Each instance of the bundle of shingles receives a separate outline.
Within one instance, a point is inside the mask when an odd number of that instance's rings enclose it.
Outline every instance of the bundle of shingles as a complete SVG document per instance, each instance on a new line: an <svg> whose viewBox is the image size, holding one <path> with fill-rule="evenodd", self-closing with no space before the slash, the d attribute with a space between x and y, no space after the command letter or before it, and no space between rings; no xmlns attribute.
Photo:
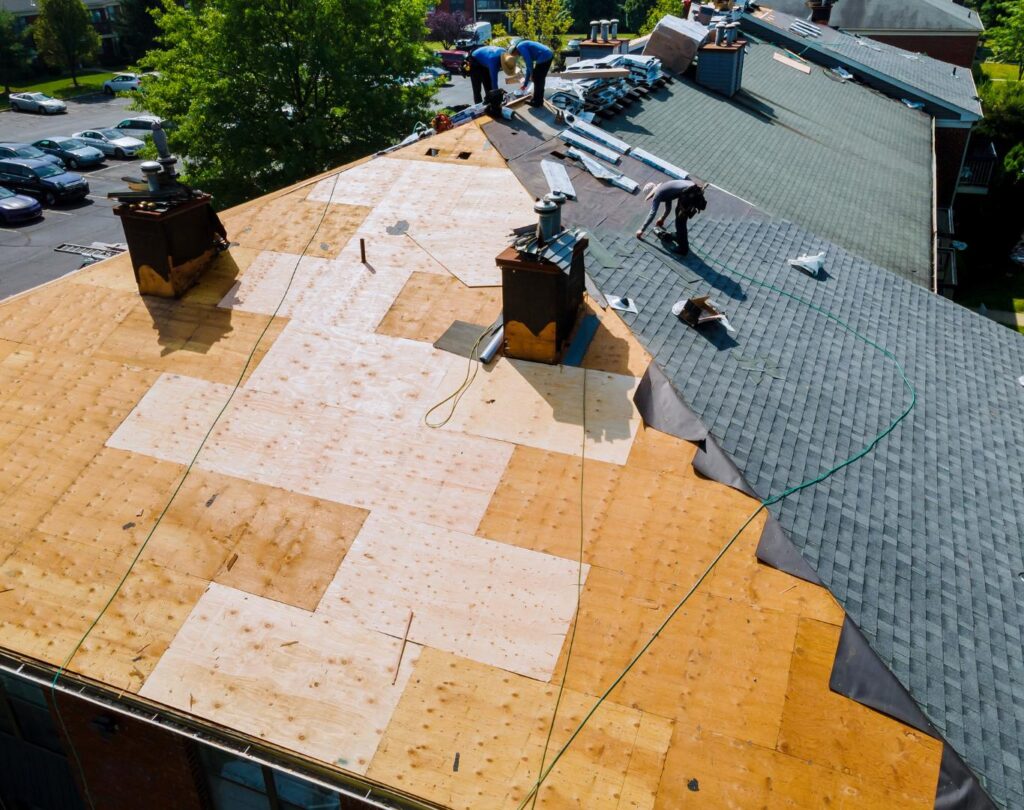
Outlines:
<svg viewBox="0 0 1024 810"><path fill-rule="evenodd" d="M588 113L605 117L610 117L652 90L663 85L668 79L662 70L660 60L653 56L615 54L601 59L581 60L568 67L560 76L551 80L548 85L548 101L558 108L577 115ZM623 69L629 72L621 77L597 77L573 78L573 73L585 74L615 69Z"/></svg>

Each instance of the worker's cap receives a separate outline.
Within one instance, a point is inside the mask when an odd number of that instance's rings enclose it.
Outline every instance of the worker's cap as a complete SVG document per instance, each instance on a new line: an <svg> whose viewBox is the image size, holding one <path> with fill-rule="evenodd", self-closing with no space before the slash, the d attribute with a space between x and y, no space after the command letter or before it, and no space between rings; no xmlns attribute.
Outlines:
<svg viewBox="0 0 1024 810"><path fill-rule="evenodd" d="M515 56L510 53L503 53L500 58L503 71L509 76L514 76L517 72L517 61Z"/></svg>
<svg viewBox="0 0 1024 810"><path fill-rule="evenodd" d="M644 185L642 192L645 200L649 200L652 199L656 192L659 185L652 182L649 182Z"/></svg>
<svg viewBox="0 0 1024 810"><path fill-rule="evenodd" d="M510 52L516 50L519 44L524 41L524 37L513 37L510 42L508 49Z"/></svg>

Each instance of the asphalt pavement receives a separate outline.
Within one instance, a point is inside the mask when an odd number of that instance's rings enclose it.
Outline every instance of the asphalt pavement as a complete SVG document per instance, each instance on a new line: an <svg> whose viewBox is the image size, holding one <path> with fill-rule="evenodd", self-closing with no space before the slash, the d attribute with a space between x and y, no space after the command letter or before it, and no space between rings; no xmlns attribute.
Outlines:
<svg viewBox="0 0 1024 810"><path fill-rule="evenodd" d="M89 171L79 172L89 180L90 192L87 198L79 203L45 208L42 219L26 225L0 227L0 299L52 280L80 267L82 257L53 251L58 244L65 243L88 245L92 242L124 242L120 221L111 213L114 203L106 199L107 192L126 186L120 179L124 175L137 174L137 161L108 158L105 163ZM127 116L130 99L97 94L67 101L67 114L44 116L28 113L0 112L0 141L31 142L53 135L68 135L88 128L109 127Z"/></svg>
<svg viewBox="0 0 1024 810"><path fill-rule="evenodd" d="M90 194L82 203L45 208L42 219L26 225L0 227L0 300L64 275L81 266L81 256L55 252L53 248L62 243L88 245L93 242L124 242L120 221L111 213L114 203L106 198L107 193L125 187L121 176L138 174L137 161L109 159L93 170L80 172L89 180ZM50 136L67 135L85 129L111 126L131 113L127 109L132 99L95 94L67 101L68 113L52 116L0 111L0 141L31 142ZM436 101L437 108L472 104L471 84L467 77L454 76L448 85L440 89Z"/></svg>

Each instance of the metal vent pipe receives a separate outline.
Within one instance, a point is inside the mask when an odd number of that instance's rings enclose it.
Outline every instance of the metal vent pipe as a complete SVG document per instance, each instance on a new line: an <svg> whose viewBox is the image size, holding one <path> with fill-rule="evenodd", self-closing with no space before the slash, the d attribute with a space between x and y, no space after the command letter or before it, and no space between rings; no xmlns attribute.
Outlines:
<svg viewBox="0 0 1024 810"><path fill-rule="evenodd" d="M597 41L599 33L600 27L600 20L590 20L590 41Z"/></svg>
<svg viewBox="0 0 1024 810"><path fill-rule="evenodd" d="M611 29L610 30L610 38L613 40L618 40L619 19L612 19L610 22Z"/></svg>
<svg viewBox="0 0 1024 810"><path fill-rule="evenodd" d="M606 19L602 19L600 22L601 35L601 39L603 42L607 42L609 38L610 21Z"/></svg>

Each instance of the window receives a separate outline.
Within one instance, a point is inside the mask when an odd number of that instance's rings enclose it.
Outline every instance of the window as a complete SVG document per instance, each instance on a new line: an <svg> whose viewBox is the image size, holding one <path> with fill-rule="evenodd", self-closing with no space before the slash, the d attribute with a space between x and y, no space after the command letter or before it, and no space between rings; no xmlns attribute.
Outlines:
<svg viewBox="0 0 1024 810"><path fill-rule="evenodd" d="M64 753L43 691L39 686L10 676L0 675L0 692L6 699L7 712L0 712L7 715L6 722L0 725L12 729L13 735L27 742L56 753Z"/></svg>
<svg viewBox="0 0 1024 810"><path fill-rule="evenodd" d="M337 793L288 775L209 747L200 746L200 760L208 781L214 810L341 810L340 798Z"/></svg>

